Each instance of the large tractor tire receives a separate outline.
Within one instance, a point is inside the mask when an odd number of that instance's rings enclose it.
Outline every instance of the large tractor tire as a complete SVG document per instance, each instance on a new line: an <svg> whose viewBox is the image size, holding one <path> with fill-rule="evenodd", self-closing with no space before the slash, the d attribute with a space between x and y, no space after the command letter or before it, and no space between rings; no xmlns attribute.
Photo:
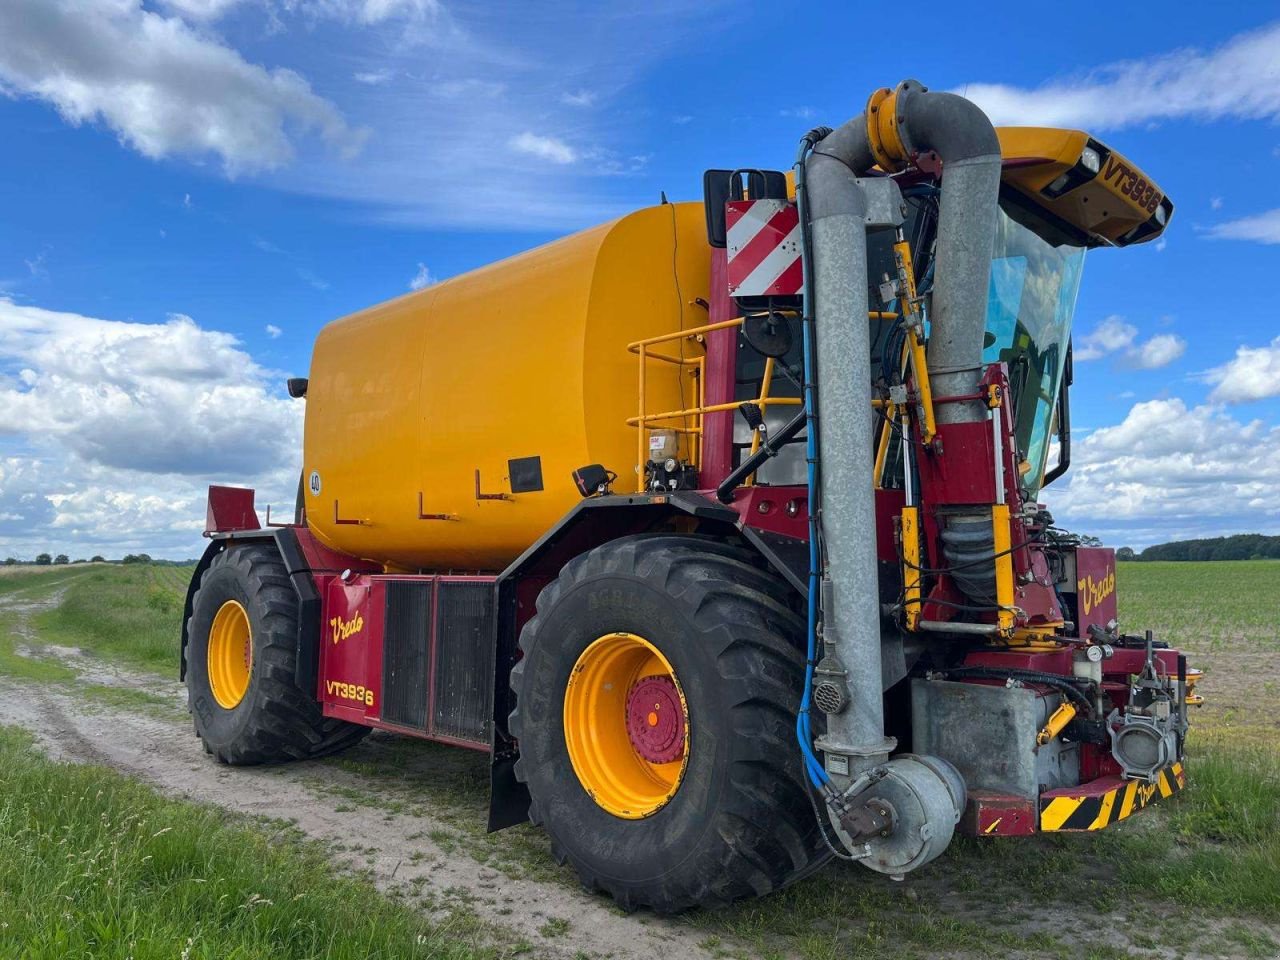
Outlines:
<svg viewBox="0 0 1280 960"><path fill-rule="evenodd" d="M556 859L572 864L586 887L607 892L626 910L646 907L666 913L698 906L716 906L769 893L813 871L826 859L793 733L804 673L803 621L790 607L786 585L752 563L752 554L718 540L697 536L641 535L613 541L576 558L543 590L518 642L523 654L511 674L517 704L509 722L521 748L515 775L529 786L531 820L548 830Z"/></svg>
<svg viewBox="0 0 1280 960"><path fill-rule="evenodd" d="M320 757L354 744L369 731L365 727L324 717L319 703L295 686L298 601L284 565L273 544L250 544L231 547L218 555L202 576L188 625L187 673L188 703L198 737L219 761L235 765L251 765Z"/></svg>

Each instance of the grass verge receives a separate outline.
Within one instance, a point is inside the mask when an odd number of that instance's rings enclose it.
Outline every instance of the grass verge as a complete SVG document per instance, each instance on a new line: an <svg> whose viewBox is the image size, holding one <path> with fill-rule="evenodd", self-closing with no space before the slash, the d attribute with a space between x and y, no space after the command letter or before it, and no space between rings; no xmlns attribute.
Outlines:
<svg viewBox="0 0 1280 960"><path fill-rule="evenodd" d="M109 660L167 676L176 676L182 611L191 568L138 565L100 567L80 576L71 584L59 605L35 616L35 624L42 642L80 647Z"/></svg>
<svg viewBox="0 0 1280 960"><path fill-rule="evenodd" d="M381 896L370 884L331 871L318 846L298 840L285 826L274 831L242 825L224 814L188 803L170 800L109 770L55 763L37 754L27 733L0 727L0 955L26 960L73 957L208 960L247 960L251 958L434 958L460 960L501 957L508 952L485 943L470 917L435 923Z"/></svg>

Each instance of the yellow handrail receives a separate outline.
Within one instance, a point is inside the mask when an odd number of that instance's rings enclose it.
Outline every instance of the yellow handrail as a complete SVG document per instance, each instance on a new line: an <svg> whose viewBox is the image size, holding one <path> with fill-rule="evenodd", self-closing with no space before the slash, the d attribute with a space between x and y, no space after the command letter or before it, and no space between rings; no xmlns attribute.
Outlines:
<svg viewBox="0 0 1280 960"><path fill-rule="evenodd" d="M744 316L731 319L680 330L631 342L627 346L628 351L639 356L638 392L639 412L637 416L628 418L626 423L637 428L637 492L645 492L644 465L647 461L646 440L652 424L670 420L695 418L695 426L662 427L699 440L689 447L690 460L696 467L701 465L701 437L704 431L703 419L706 414L738 410L742 401L708 405L705 401L705 355L689 358L649 350L658 345L692 339L705 349L702 337L716 331L739 327L744 323ZM691 375L697 379L697 407L651 414L646 413L647 363L651 359L682 366L692 366ZM766 358L760 394L754 401L763 413L771 406L801 406L804 400L797 397L769 397L775 362L774 358ZM884 311L870 311L867 316L872 320L894 320L899 314ZM758 431L753 433L751 448L752 454L758 450L760 439ZM872 405L878 408L885 405L885 401L873 398ZM747 482L754 483L754 474Z"/></svg>

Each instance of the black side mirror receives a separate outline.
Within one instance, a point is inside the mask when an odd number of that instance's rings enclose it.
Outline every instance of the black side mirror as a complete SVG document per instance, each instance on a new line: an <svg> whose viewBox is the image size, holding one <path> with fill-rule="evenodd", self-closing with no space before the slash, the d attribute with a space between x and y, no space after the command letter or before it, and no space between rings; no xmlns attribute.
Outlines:
<svg viewBox="0 0 1280 960"><path fill-rule="evenodd" d="M287 381L287 389L289 396L296 399L306 397L309 383L308 378L289 378Z"/></svg>
<svg viewBox="0 0 1280 960"><path fill-rule="evenodd" d="M727 245L727 230L724 205L731 200L740 200L748 196L752 199L787 199L787 185L785 173L778 171L752 170L726 170L715 169L705 171L703 179L705 211L709 246L724 249ZM746 177L745 188L743 181L744 173Z"/></svg>

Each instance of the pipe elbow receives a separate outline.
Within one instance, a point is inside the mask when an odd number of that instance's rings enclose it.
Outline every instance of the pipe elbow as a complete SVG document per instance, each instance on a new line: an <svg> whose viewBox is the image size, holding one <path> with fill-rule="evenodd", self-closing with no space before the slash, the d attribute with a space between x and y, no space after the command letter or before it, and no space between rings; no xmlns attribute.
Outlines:
<svg viewBox="0 0 1280 960"><path fill-rule="evenodd" d="M999 142L991 121L976 104L958 95L944 92L934 93L918 81L909 79L900 83L896 89L883 88L871 94L864 115L865 135L871 155L884 171L891 173L903 170L922 153L935 152L945 163L956 164L982 160L998 161L1000 156Z"/></svg>
<svg viewBox="0 0 1280 960"><path fill-rule="evenodd" d="M805 161L805 179L808 217L810 222L815 222L831 217L845 215L864 216L866 212L865 200L860 190L853 189L857 179L856 169L834 155L815 151Z"/></svg>
<svg viewBox="0 0 1280 960"><path fill-rule="evenodd" d="M943 92L933 93L920 86L919 91L899 98L899 108L904 117L903 131L910 153L933 151L946 163L954 164L967 161L993 161L999 164L1001 157L999 141L994 127L984 111L972 101L955 94ZM907 80L901 87L913 82Z"/></svg>

